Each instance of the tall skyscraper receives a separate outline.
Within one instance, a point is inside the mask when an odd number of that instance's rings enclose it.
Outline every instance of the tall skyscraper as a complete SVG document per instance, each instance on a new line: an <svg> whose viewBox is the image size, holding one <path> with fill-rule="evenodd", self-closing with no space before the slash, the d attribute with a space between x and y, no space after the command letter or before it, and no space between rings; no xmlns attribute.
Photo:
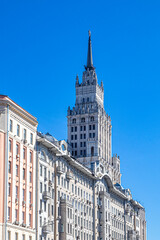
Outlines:
<svg viewBox="0 0 160 240"><path fill-rule="evenodd" d="M111 176L113 181L116 180L116 182L120 183L120 160L115 155L112 159L111 152L111 131L112 127L111 123L111 119L106 112L104 108L104 94L103 81L99 86L95 68L93 64L92 51L91 38L91 34L89 30L88 48L87 63L85 67L85 71L83 73L82 82L80 83L77 75L76 82L76 101L75 105L72 109L68 108L68 141L72 148L72 156L74 157L84 165L98 173L102 173L108 172ZM114 175L115 169L116 171L116 178Z"/></svg>

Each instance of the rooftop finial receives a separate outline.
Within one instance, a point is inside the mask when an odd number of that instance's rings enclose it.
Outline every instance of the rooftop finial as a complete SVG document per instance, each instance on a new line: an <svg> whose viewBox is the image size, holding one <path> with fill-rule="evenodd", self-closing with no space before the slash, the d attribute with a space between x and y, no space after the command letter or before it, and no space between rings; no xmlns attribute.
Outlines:
<svg viewBox="0 0 160 240"><path fill-rule="evenodd" d="M88 68L90 70L94 70L95 69L93 65L92 53L91 38L91 32L89 29L88 33L89 35L88 46L88 50L87 61L87 65L85 67L86 71Z"/></svg>

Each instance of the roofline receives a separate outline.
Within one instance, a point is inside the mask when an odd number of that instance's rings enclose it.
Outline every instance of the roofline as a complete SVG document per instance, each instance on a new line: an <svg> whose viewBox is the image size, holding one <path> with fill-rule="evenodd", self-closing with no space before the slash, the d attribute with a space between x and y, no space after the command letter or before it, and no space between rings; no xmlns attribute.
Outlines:
<svg viewBox="0 0 160 240"><path fill-rule="evenodd" d="M37 118L32 115L27 111L19 105L16 103L10 98L6 95L0 95L0 102L3 102L14 108L18 111L21 111L26 117L30 118L31 121L34 122L35 125L39 125L38 124Z"/></svg>

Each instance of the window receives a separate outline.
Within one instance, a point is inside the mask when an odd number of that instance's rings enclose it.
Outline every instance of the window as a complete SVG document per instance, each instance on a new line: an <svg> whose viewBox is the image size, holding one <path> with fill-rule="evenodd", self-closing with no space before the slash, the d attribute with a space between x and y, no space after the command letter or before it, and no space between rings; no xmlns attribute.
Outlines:
<svg viewBox="0 0 160 240"><path fill-rule="evenodd" d="M8 220L10 220L10 207L8 207Z"/></svg>
<svg viewBox="0 0 160 240"><path fill-rule="evenodd" d="M84 123L85 122L85 118L81 118L81 122Z"/></svg>
<svg viewBox="0 0 160 240"><path fill-rule="evenodd" d="M15 233L15 240L18 240L18 233Z"/></svg>
<svg viewBox="0 0 160 240"><path fill-rule="evenodd" d="M71 132L73 132L73 127L71 127Z"/></svg>
<svg viewBox="0 0 160 240"><path fill-rule="evenodd" d="M8 172L11 173L11 162L9 160L8 167Z"/></svg>
<svg viewBox="0 0 160 240"><path fill-rule="evenodd" d="M29 214L29 225L31 225L31 214ZM29 239L31 239L30 236Z"/></svg>
<svg viewBox="0 0 160 240"><path fill-rule="evenodd" d="M84 139L86 139L86 134L84 134Z"/></svg>
<svg viewBox="0 0 160 240"><path fill-rule="evenodd" d="M81 125L80 127L80 131L83 131L83 127Z"/></svg>
<svg viewBox="0 0 160 240"><path fill-rule="evenodd" d="M95 125L93 125L93 130L95 130Z"/></svg>
<svg viewBox="0 0 160 240"><path fill-rule="evenodd" d="M42 182L40 182L40 193L42 193Z"/></svg>
<svg viewBox="0 0 160 240"><path fill-rule="evenodd" d="M74 119L73 118L72 123L76 123L76 119Z"/></svg>
<svg viewBox="0 0 160 240"><path fill-rule="evenodd" d="M40 176L42 176L42 165L40 165Z"/></svg>
<svg viewBox="0 0 160 240"><path fill-rule="evenodd" d="M95 138L95 133L93 133L93 138Z"/></svg>
<svg viewBox="0 0 160 240"><path fill-rule="evenodd" d="M77 143L75 143L75 148L77 148Z"/></svg>
<svg viewBox="0 0 160 240"><path fill-rule="evenodd" d="M77 127L75 127L75 132L77 132Z"/></svg>
<svg viewBox="0 0 160 240"><path fill-rule="evenodd" d="M16 176L18 176L18 165L16 165Z"/></svg>
<svg viewBox="0 0 160 240"><path fill-rule="evenodd" d="M32 180L32 172L29 172L29 181L31 184Z"/></svg>
<svg viewBox="0 0 160 240"><path fill-rule="evenodd" d="M31 204L31 200L32 194L33 193L29 192L29 204Z"/></svg>
<svg viewBox="0 0 160 240"><path fill-rule="evenodd" d="M25 168L23 168L23 180L25 180Z"/></svg>
<svg viewBox="0 0 160 240"><path fill-rule="evenodd" d="M12 232L8 231L8 240L11 240L11 233Z"/></svg>
<svg viewBox="0 0 160 240"><path fill-rule="evenodd" d="M84 131L86 131L86 126L84 126Z"/></svg>
<svg viewBox="0 0 160 240"><path fill-rule="evenodd" d="M25 197L25 190L23 188L22 195L22 201L24 201Z"/></svg>
<svg viewBox="0 0 160 240"><path fill-rule="evenodd" d="M32 152L30 152L30 163L32 163Z"/></svg>
<svg viewBox="0 0 160 240"><path fill-rule="evenodd" d="M77 140L77 135L75 135L75 140Z"/></svg>
<svg viewBox="0 0 160 240"><path fill-rule="evenodd" d="M22 212L22 220L24 224L24 218L25 214L26 213Z"/></svg>
<svg viewBox="0 0 160 240"><path fill-rule="evenodd" d="M15 213L15 219L17 222L18 214L18 210L16 208Z"/></svg>
<svg viewBox="0 0 160 240"><path fill-rule="evenodd" d="M23 136L24 140L26 140L26 129L24 129Z"/></svg>
<svg viewBox="0 0 160 240"><path fill-rule="evenodd" d="M10 196L11 192L11 185L12 184L8 183L8 196Z"/></svg>
<svg viewBox="0 0 160 240"><path fill-rule="evenodd" d="M89 130L93 129L92 128L91 124L90 126L89 124Z"/></svg>
<svg viewBox="0 0 160 240"><path fill-rule="evenodd" d="M32 236L29 236L29 240L32 240Z"/></svg>
<svg viewBox="0 0 160 240"><path fill-rule="evenodd" d="M19 153L19 146L20 145L16 144L16 155L20 154Z"/></svg>
<svg viewBox="0 0 160 240"><path fill-rule="evenodd" d="M13 128L13 122L14 121L10 120L10 132L12 132Z"/></svg>
<svg viewBox="0 0 160 240"><path fill-rule="evenodd" d="M25 159L25 148L23 148L23 159Z"/></svg>
<svg viewBox="0 0 160 240"><path fill-rule="evenodd" d="M80 134L80 139L82 139L82 134Z"/></svg>
<svg viewBox="0 0 160 240"><path fill-rule="evenodd" d="M84 147L86 147L86 142L84 142Z"/></svg>
<svg viewBox="0 0 160 240"><path fill-rule="evenodd" d="M20 136L20 127L17 123L17 136Z"/></svg>
<svg viewBox="0 0 160 240"><path fill-rule="evenodd" d="M94 116L91 117L91 122L95 121L94 120Z"/></svg>
<svg viewBox="0 0 160 240"><path fill-rule="evenodd" d="M73 135L71 135L71 140L73 140Z"/></svg>
<svg viewBox="0 0 160 240"><path fill-rule="evenodd" d="M9 141L9 152L13 151L12 150L12 143L10 139Z"/></svg>
<svg viewBox="0 0 160 240"><path fill-rule="evenodd" d="M23 233L22 238L22 240L25 240L25 235Z"/></svg>
<svg viewBox="0 0 160 240"><path fill-rule="evenodd" d="M30 144L33 144L33 135L34 134L30 133Z"/></svg>

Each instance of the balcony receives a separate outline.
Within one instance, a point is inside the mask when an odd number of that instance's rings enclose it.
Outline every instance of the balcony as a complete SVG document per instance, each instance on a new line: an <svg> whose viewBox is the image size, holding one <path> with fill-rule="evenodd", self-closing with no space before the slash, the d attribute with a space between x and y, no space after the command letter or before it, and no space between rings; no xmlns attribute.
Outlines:
<svg viewBox="0 0 160 240"><path fill-rule="evenodd" d="M51 198L51 193L47 191L44 191L43 194L43 198L47 200Z"/></svg>
<svg viewBox="0 0 160 240"><path fill-rule="evenodd" d="M57 174L63 174L64 172L64 168L63 170L62 166L57 166Z"/></svg>
<svg viewBox="0 0 160 240"><path fill-rule="evenodd" d="M73 176L72 172L68 171L67 170L66 177L66 178L70 180L74 177Z"/></svg>
<svg viewBox="0 0 160 240"><path fill-rule="evenodd" d="M47 235L47 234L51 233L52 230L51 225L47 225L47 224L43 226L42 229L43 234Z"/></svg>

